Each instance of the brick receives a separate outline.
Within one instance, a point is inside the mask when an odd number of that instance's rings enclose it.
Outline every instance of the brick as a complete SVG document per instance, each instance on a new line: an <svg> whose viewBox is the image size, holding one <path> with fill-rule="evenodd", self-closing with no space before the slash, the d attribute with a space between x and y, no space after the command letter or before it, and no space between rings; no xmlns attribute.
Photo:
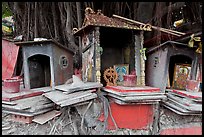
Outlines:
<svg viewBox="0 0 204 137"><path fill-rule="evenodd" d="M32 124L33 116L28 116L18 115L12 114L11 117L12 120L16 122L26 123L30 124L31 122Z"/></svg>

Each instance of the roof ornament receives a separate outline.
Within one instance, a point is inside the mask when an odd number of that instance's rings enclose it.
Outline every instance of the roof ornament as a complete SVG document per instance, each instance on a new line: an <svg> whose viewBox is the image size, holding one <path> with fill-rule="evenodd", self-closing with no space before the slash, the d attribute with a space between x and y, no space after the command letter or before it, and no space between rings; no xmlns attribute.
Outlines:
<svg viewBox="0 0 204 137"><path fill-rule="evenodd" d="M78 30L78 28L73 28L72 31L74 33L76 33Z"/></svg>
<svg viewBox="0 0 204 137"><path fill-rule="evenodd" d="M150 24L145 24L144 28L146 28L146 30L151 31L152 25Z"/></svg>
<svg viewBox="0 0 204 137"><path fill-rule="evenodd" d="M97 15L103 15L103 14L99 8L97 11Z"/></svg>
<svg viewBox="0 0 204 137"><path fill-rule="evenodd" d="M85 14L87 15L88 14L94 14L95 12L89 7L88 6L85 10Z"/></svg>
<svg viewBox="0 0 204 137"><path fill-rule="evenodd" d="M142 30L146 30L151 31L151 27L153 27L149 24L141 24L139 28Z"/></svg>
<svg viewBox="0 0 204 137"><path fill-rule="evenodd" d="M141 29L143 29L145 25L142 24L138 27Z"/></svg>

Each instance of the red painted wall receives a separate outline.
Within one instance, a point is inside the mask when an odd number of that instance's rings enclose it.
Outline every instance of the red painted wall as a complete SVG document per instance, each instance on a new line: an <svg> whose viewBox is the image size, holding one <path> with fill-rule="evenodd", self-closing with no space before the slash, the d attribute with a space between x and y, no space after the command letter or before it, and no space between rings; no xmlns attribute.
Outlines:
<svg viewBox="0 0 204 137"><path fill-rule="evenodd" d="M16 46L13 42L10 42L6 40L2 40L2 80L5 80L7 78L11 78L13 74L17 59L19 48L20 47Z"/></svg>
<svg viewBox="0 0 204 137"><path fill-rule="evenodd" d="M113 102L110 103L111 111L112 115L117 124L118 128L138 129L148 129L148 127L153 121L153 106L148 104L128 105L119 105ZM108 120L108 129L110 130L115 129L114 123L113 122L109 113Z"/></svg>

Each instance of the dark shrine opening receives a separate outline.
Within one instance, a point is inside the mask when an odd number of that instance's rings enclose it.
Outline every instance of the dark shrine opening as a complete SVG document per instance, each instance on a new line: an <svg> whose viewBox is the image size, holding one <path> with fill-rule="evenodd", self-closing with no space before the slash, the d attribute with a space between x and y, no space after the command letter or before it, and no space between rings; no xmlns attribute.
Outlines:
<svg viewBox="0 0 204 137"><path fill-rule="evenodd" d="M190 57L183 55L175 55L170 57L169 68L169 79L170 87L172 87L174 75L175 73L175 65L178 64L186 64L190 66L191 68L192 60Z"/></svg>
<svg viewBox="0 0 204 137"><path fill-rule="evenodd" d="M101 83L104 85L106 85L106 83L103 76L104 72L104 71L110 67L114 68L114 65L121 64L129 64L129 71L130 73L133 69L134 71L134 41L133 32L130 30L114 28L107 28L101 27L100 30L100 45L103 49L103 51L101 57L101 75L102 75L101 79Z"/></svg>
<svg viewBox="0 0 204 137"><path fill-rule="evenodd" d="M49 56L43 55L37 54L39 55L35 55L28 58L29 73L30 79L30 86L31 90L32 88L36 88L50 86L51 81L50 66L50 60Z"/></svg>

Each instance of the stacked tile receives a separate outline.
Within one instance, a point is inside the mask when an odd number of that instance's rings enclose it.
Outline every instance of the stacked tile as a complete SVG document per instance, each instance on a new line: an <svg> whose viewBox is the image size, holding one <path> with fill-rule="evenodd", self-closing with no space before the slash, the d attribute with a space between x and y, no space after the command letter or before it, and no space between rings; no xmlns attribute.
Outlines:
<svg viewBox="0 0 204 137"><path fill-rule="evenodd" d="M29 97L25 98L21 98L13 101L3 101L2 99L2 111L9 114L19 115L29 117L33 117L33 116L41 114L49 111L54 109L54 103L53 103L48 99L42 96L43 95L38 95L36 96Z"/></svg>
<svg viewBox="0 0 204 137"><path fill-rule="evenodd" d="M107 96L113 100L114 100L114 102L121 105L130 104L138 104L136 103L145 104L153 104L162 100L165 100L166 98L165 93L160 92L160 89L158 88L150 87L146 86L140 87L133 87L113 86L107 86L103 88L102 89L102 90L105 94Z"/></svg>
<svg viewBox="0 0 204 137"><path fill-rule="evenodd" d="M97 94L94 92L96 92L98 88L102 87L102 84L94 82L87 82L85 83L81 81L82 82L77 83L67 84L60 85L55 87L55 90L42 94L53 102L61 107L69 106L71 105L75 105L81 103L97 98Z"/></svg>
<svg viewBox="0 0 204 137"><path fill-rule="evenodd" d="M202 93L200 92L190 92L181 90L177 90L173 89L172 90L168 89L166 90L167 100L163 102L163 106L165 106L167 108L180 115L201 115L202 113Z"/></svg>

